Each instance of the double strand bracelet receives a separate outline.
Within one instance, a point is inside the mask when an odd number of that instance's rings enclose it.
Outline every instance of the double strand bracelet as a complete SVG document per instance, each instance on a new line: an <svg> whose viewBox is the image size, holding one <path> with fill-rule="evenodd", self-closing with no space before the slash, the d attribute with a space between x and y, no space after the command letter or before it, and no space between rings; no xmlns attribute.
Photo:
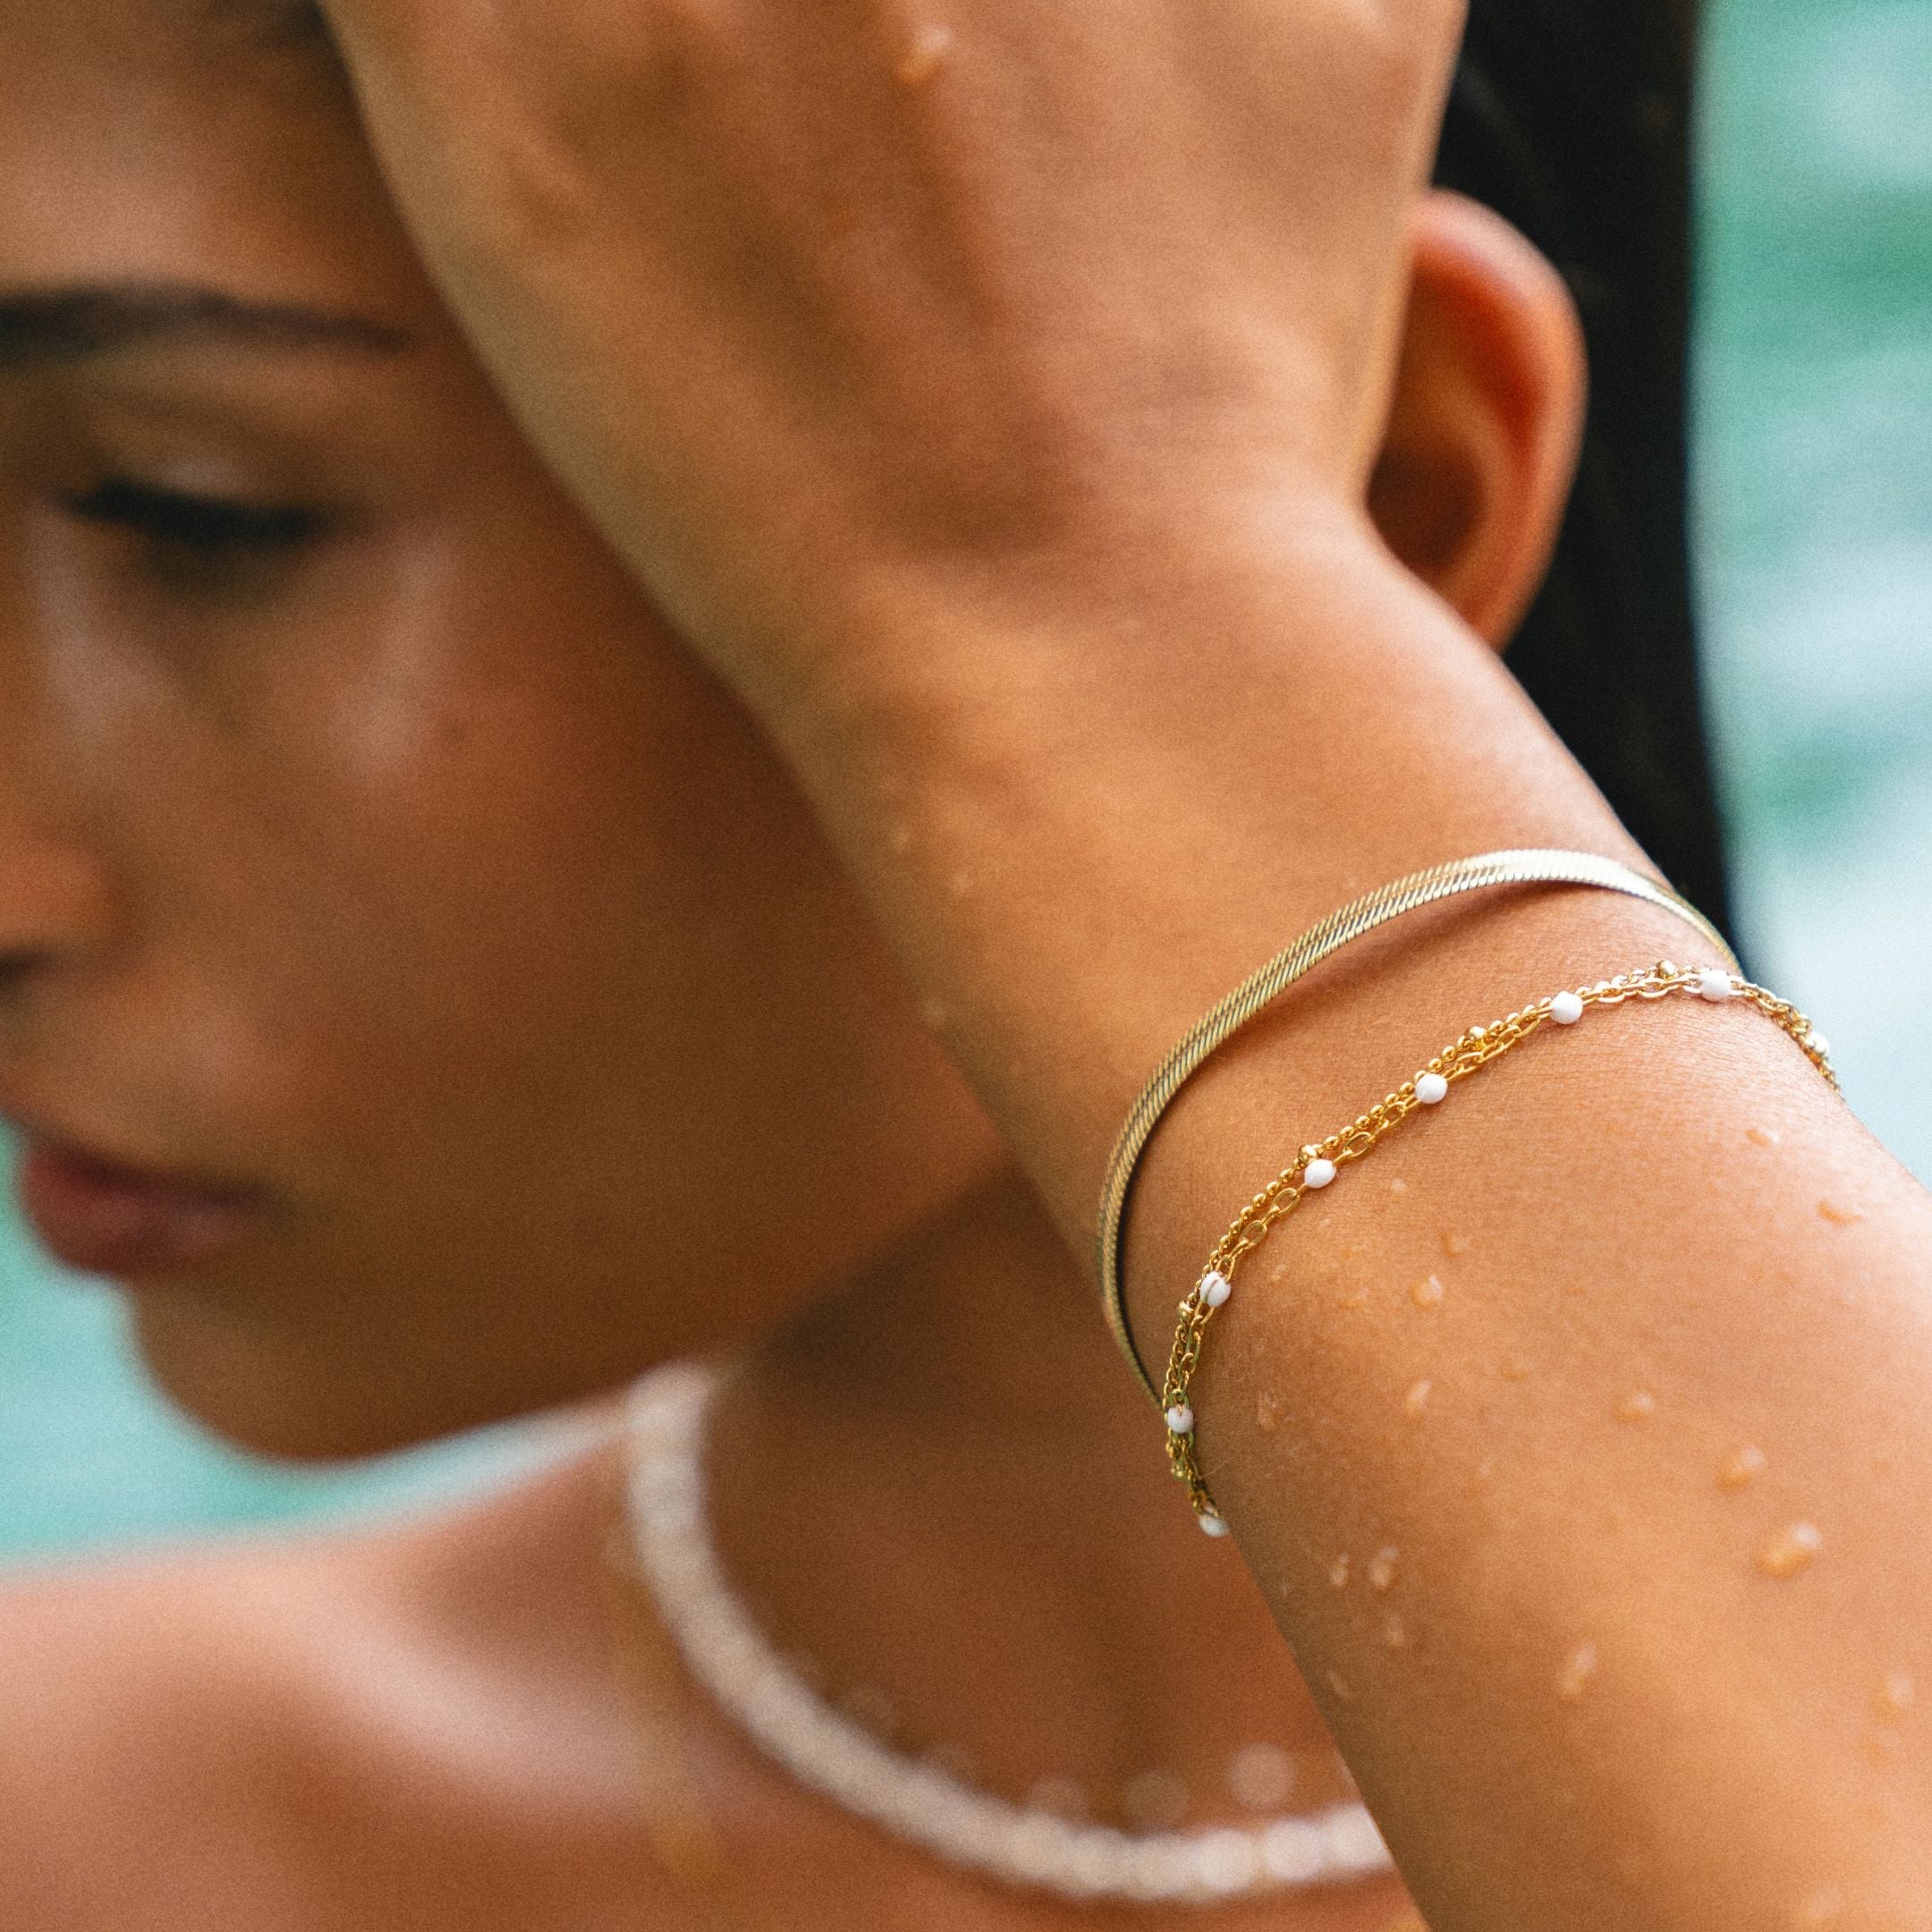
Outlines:
<svg viewBox="0 0 1932 1932"><path fill-rule="evenodd" d="M1550 1025L1573 1027L1590 1007L1657 1001L1681 993L1714 1004L1742 1003L1763 1013L1792 1038L1835 1091L1839 1088L1826 1041L1795 1007L1763 988L1717 966L1682 969L1667 960L1580 990L1561 992L1487 1025L1472 1026L1410 1080L1342 1131L1301 1148L1295 1160L1241 1209L1179 1308L1178 1322L1159 1400L1164 1409L1171 1471L1186 1487L1201 1529L1214 1537L1228 1533L1199 1466L1190 1387L1214 1316L1229 1302L1241 1263L1307 1196L1332 1185L1343 1167L1364 1157L1414 1113L1443 1104L1454 1082L1465 1080Z"/></svg>
<svg viewBox="0 0 1932 1932"><path fill-rule="evenodd" d="M1210 1056L1296 982L1339 949L1394 919L1451 897L1503 885L1542 883L1596 886L1647 901L1689 922L1717 956L1742 973L1723 936L1700 911L1665 884L1599 854L1550 848L1522 848L1495 852L1443 863L1404 877L1339 907L1249 977L1199 1021L1159 1064L1134 1103L1112 1150L1102 1190L1097 1227L1097 1274L1103 1308L1110 1330L1146 1395L1158 1403L1157 1390L1134 1344L1126 1315L1119 1263L1123 1221L1137 1165L1168 1105Z"/></svg>

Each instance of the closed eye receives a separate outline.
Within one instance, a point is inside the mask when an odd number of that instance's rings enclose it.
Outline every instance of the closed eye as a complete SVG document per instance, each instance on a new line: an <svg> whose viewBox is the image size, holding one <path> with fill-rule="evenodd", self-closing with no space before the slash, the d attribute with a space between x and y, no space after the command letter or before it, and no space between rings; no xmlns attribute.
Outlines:
<svg viewBox="0 0 1932 1932"><path fill-rule="evenodd" d="M260 503L158 488L123 478L107 478L86 493L64 498L67 513L86 522L124 530L152 542L210 557L266 554L296 549L322 534L327 522L324 513L303 505Z"/></svg>

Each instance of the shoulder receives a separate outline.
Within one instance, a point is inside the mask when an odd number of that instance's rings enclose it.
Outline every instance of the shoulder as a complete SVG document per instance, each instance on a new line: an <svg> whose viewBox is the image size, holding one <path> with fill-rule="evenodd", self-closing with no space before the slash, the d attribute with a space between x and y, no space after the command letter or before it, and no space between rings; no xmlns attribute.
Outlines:
<svg viewBox="0 0 1932 1932"><path fill-rule="evenodd" d="M596 1447L479 1497L384 1523L69 1565L0 1578L0 1924L54 1932L271 1925L291 1928L357 1921L361 1911L314 1906L317 1881L344 1909L366 1887L394 1898L444 1884L422 1848L466 1846L533 1869L564 1846L588 1852L587 1822L614 1829L631 1792L607 1690L609 1672L596 1573L608 1452Z"/></svg>
<svg viewBox="0 0 1932 1932"><path fill-rule="evenodd" d="M232 1830L251 1783L285 1745L293 1729L295 1682L284 1666L301 1618L300 1574L275 1556L239 1550L214 1555L80 1563L0 1581L0 1811L8 1824L0 1849L0 1923L66 1927L108 1923L136 1897L166 1892L169 1865Z"/></svg>

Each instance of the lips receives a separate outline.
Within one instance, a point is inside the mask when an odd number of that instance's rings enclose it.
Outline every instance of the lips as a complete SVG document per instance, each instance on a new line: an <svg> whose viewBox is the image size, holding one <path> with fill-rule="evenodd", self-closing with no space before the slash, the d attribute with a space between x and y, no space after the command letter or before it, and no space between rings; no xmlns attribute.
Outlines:
<svg viewBox="0 0 1932 1932"><path fill-rule="evenodd" d="M263 1204L256 1195L118 1165L53 1141L35 1139L26 1142L16 1179L21 1207L36 1234L55 1258L76 1270L122 1278L158 1275L209 1261L240 1245L260 1222Z"/></svg>

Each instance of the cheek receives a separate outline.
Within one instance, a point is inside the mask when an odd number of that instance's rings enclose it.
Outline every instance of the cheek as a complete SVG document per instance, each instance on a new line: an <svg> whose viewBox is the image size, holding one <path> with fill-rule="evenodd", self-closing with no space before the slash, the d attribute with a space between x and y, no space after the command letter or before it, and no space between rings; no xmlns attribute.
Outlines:
<svg viewBox="0 0 1932 1932"><path fill-rule="evenodd" d="M91 608L62 636L115 641L67 650L69 765L104 833L124 915L123 946L89 993L93 1028L111 1004L123 1055L201 1096L223 1153L250 1152L300 1195L352 1196L428 1183L440 1165L455 1185L521 1140L528 1163L571 1122L609 1138L622 1115L633 1156L644 1117L669 1141L744 996L743 969L776 951L803 882L819 871L809 823L733 706L655 630L647 609L582 539L546 544L526 530L521 543L405 538L335 557L270 606L154 623Z"/></svg>
<svg viewBox="0 0 1932 1932"><path fill-rule="evenodd" d="M297 1100L334 1192L347 1212L407 1221L468 1248L481 1227L528 1269L538 1244L626 1269L700 1267L713 1221L728 1214L751 1161L769 1157L796 1130L801 1090L837 1080L857 1046L840 1014L875 1015L879 1002L869 942L798 801L737 709L635 613L551 597L539 621L501 605L447 649L448 624L394 627L368 678L330 694L326 730L301 735L329 749L283 843L288 929L262 936L287 975L280 995L305 1046ZM301 751L293 741L272 764L285 774Z"/></svg>
<svg viewBox="0 0 1932 1932"><path fill-rule="evenodd" d="M539 623L514 608L468 612L461 641L447 643L452 623L396 623L361 678L326 697L326 726L310 739L326 749L294 865L310 881L303 937L339 968L336 998L367 1043L419 1068L423 1098L578 1117L649 1082L660 1106L676 1101L691 1059L733 1005L733 966L770 946L787 894L765 890L750 874L810 872L809 827L735 711L636 614L620 625L607 610L553 597Z"/></svg>
<svg viewBox="0 0 1932 1932"><path fill-rule="evenodd" d="M249 1146L289 1207L282 1233L188 1297L138 1303L148 1362L178 1400L231 1436L279 1453L335 1454L417 1438L603 1387L664 1355L731 1339L810 1292L835 1260L798 1241L708 1303L675 1288L706 1275L748 1171L795 1131L795 1000L757 998L794 919L826 925L800 898L820 874L804 818L733 709L634 624L616 632L564 609L542 640L496 626L456 654L392 629L363 680L327 680L310 703L282 685L281 725L225 767L229 809L155 872L199 883L174 897L181 924L156 955L176 965L148 977L146 993L244 1034L250 1050L202 1058L189 1072L234 1144Z"/></svg>
<svg viewBox="0 0 1932 1932"><path fill-rule="evenodd" d="M739 709L657 630L614 571L503 542L489 555L417 549L382 589L366 571L332 603L217 664L122 800L122 821L140 830L153 925L129 987L157 1008L217 1012L242 1046L189 1072L211 1118L290 1205L283 1234L175 1303L142 1303L142 1340L166 1385L214 1427L265 1449L326 1455L386 1446L602 1389L669 1354L726 1346L848 1276L984 1169L991 1141L982 1116L922 1027L802 804Z"/></svg>

